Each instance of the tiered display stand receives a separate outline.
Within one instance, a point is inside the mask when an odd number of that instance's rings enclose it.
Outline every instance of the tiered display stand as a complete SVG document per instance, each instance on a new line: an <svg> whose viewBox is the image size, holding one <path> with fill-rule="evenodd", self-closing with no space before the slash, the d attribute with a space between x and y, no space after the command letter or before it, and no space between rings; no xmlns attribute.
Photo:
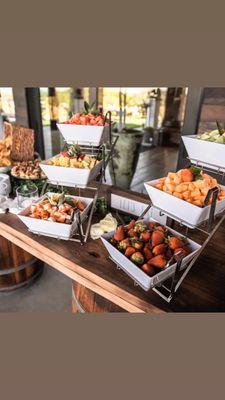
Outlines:
<svg viewBox="0 0 225 400"><path fill-rule="evenodd" d="M185 227L185 235L187 238L190 231L194 232L198 231L204 235L205 239L202 243L200 248L194 257L182 272L180 270L182 263L182 256L176 264L176 268L173 276L169 283L164 283L152 289L165 300L169 302L173 299L176 292L191 269L203 252L225 219L225 209L221 211L218 215L215 215L215 211L218 194L218 188L215 187L210 189L206 197L203 207L207 206L211 197L212 199L208 220L207 220L191 229L186 223L185 221L180 220L178 225ZM213 165L209 164L204 161L187 157L190 162L190 166L196 166L201 167L203 171L213 174L222 183L225 176L225 171L221 167L214 164ZM170 214L162 209L158 209L161 215L166 215L170 220L170 225L172 228L177 220L176 216ZM156 209L158 208L150 204L148 208L152 207ZM147 208L142 216L148 211Z"/></svg>
<svg viewBox="0 0 225 400"><path fill-rule="evenodd" d="M91 207L87 216L85 220L81 221L80 215L79 211L73 214L71 222L76 218L77 220L77 231L68 240L80 242L82 246L87 240L89 236L92 218L101 186L105 177L105 173L107 165L111 160L113 168L112 156L113 157L114 150L118 137L112 143L112 127L111 112L107 112L104 118L104 128L106 128L106 122L108 122L108 138L105 134L99 146L94 146L92 142L86 142L85 144L83 139L81 145L78 140L73 140L70 138L69 144L79 145L80 148L83 153L93 156L99 159L103 160L102 166L100 171L98 175L95 179L96 182L92 181L85 185L79 184L69 185L69 187L73 187L78 193L77 196L81 196L82 190L89 190L93 192L93 201ZM60 177L56 177L55 179L47 180L42 190L42 194L44 193L48 184L52 184L57 186L57 188L61 187L62 191L64 190L65 182L60 181ZM64 239L59 236L57 236L57 239ZM86 227L84 229L84 221Z"/></svg>
<svg viewBox="0 0 225 400"><path fill-rule="evenodd" d="M174 214L169 213L165 210L154 205L150 199L150 203L139 217L138 220L143 220L146 214L155 210L159 213L159 216L167 216L167 226L172 229L173 229L176 222L176 231L177 229L177 225L183 229L182 235L187 238L188 238L191 233L195 235L199 232L204 235L204 239L200 245L199 249L195 253L193 257L184 265L186 266L182 268L183 257L181 256L176 262L174 272L172 276L169 267L175 263L174 258L171 258L164 269L165 273L163 279L160 278L160 282L157 283L157 274L150 288L162 298L169 303L174 297L178 289L191 269L203 252L225 219L225 207L219 214L215 214L218 192L218 188L215 187L210 189L206 197L205 202L203 207L207 207L209 203L210 198L212 198L209 213L209 217L203 222L198 225L190 227L187 221L180 219ZM204 166L202 166L203 162L199 160L193 160L192 158L190 166L197 166L202 167L203 171L209 172L221 180L223 180L225 175L220 166L213 165L213 170L210 166L206 167L204 162ZM117 266L117 268L125 271L133 279L135 285L143 286L135 280L134 276L120 263L111 256L110 257ZM150 290L145 288L144 288L146 290Z"/></svg>

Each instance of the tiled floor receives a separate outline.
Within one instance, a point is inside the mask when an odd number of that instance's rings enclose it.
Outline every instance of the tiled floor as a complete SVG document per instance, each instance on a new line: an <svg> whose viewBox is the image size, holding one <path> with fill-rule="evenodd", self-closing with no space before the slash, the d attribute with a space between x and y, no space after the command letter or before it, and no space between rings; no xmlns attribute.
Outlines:
<svg viewBox="0 0 225 400"><path fill-rule="evenodd" d="M70 312L71 308L71 280L59 272L50 267L46 266L43 274L32 286L8 293L0 293L0 312L53 312L57 311ZM144 152L140 154L136 171L131 186L132 190L143 192L144 189L143 182L149 180L163 176L169 171L175 170L177 159L177 148L158 147Z"/></svg>

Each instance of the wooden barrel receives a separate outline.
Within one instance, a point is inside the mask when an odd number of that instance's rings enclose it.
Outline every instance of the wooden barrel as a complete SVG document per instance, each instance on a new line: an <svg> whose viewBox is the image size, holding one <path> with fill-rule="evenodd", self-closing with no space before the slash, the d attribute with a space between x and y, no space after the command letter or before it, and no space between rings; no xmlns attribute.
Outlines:
<svg viewBox="0 0 225 400"><path fill-rule="evenodd" d="M42 262L14 244L1 236L0 237L0 291L8 291L16 289L29 284L42 273L43 269L43 264Z"/></svg>
<svg viewBox="0 0 225 400"><path fill-rule="evenodd" d="M80 284L73 282L72 287L72 313L97 312L126 312L123 309L106 299Z"/></svg>

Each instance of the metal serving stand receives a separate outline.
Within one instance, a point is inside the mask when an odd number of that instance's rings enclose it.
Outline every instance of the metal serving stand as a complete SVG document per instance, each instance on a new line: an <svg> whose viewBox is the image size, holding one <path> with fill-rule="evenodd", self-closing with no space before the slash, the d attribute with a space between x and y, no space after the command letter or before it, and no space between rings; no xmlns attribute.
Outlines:
<svg viewBox="0 0 225 400"><path fill-rule="evenodd" d="M185 222L181 220L178 222L180 226L185 228L184 236L187 237L190 230L194 232L198 231L206 237L197 253L187 265L185 269L182 272L180 271L183 257L180 257L176 264L176 268L173 276L169 284L164 283L160 285L153 288L152 290L169 303L174 297L178 289L193 266L197 261L204 251L206 247L221 225L225 219L225 209L220 212L219 214L215 215L215 211L218 194L219 190L216 186L208 191L203 207L207 206L209 202L210 198L213 198L210 207L209 216L208 220L207 220L193 228L188 227ZM205 163L199 160L193 160L188 158L190 162L190 166L196 166L201 167L203 171L209 172L221 178L222 182L225 176L225 171L221 171L221 167L216 165L209 165L205 168ZM170 227L172 228L177 220L174 215L169 214L165 211L159 208L160 215L165 215L170 218ZM150 203L148 208L144 211L143 215L152 207L158 209Z"/></svg>
<svg viewBox="0 0 225 400"><path fill-rule="evenodd" d="M69 144L78 144L82 152L92 156L96 156L96 159L101 158L103 162L101 170L99 174L95 179L97 184L92 186L84 185L86 186L78 185L74 185L73 189L78 190L78 196L80 196L82 190L88 190L93 191L94 195L92 205L89 211L89 215L82 222L81 220L79 211L75 212L72 217L70 223L72 223L75 217L77 220L77 228L72 237L67 240L73 241L80 242L82 246L87 240L89 236L92 219L101 186L105 178L105 173L107 165L111 160L113 173L114 175L113 156L115 147L118 137L115 138L114 142L112 142L112 125L111 112L109 111L105 114L104 121L104 127L107 121L109 124L109 136L108 140L103 141L99 146L93 146L90 142L84 145L80 145L77 141ZM43 186L41 196L45 193L48 184L56 185L58 189L60 186L63 193L65 183L63 186L59 180L47 180ZM87 222L86 229L84 229L84 222ZM59 235L56 239L63 239ZM37 233L41 236L41 232Z"/></svg>
<svg viewBox="0 0 225 400"><path fill-rule="evenodd" d="M138 218L138 220L142 220L147 213L151 210L157 210L160 216L166 216L168 221L167 226L173 230L175 223L186 230L182 233L183 237L188 237L189 232L195 233L197 231L205 235L205 239L201 245L200 249L196 253L193 258L189 261L183 269L182 266L183 256L180 256L175 265L175 270L173 275L151 289L162 298L169 303L174 299L176 293L180 286L191 269L203 252L225 219L225 209L220 212L219 214L215 215L215 211L219 188L215 187L210 189L205 199L204 205L203 207L207 206L211 197L213 198L210 206L209 217L207 220L194 227L187 226L185 221L179 219L174 215L170 214L164 210L154 206L151 201L143 212ZM210 170L207 166L207 171L224 179L225 175L225 171L221 171L221 167L213 165L213 170ZM123 270L123 266L120 264L110 256L110 259L116 264L117 268ZM189 165L201 166L204 171L206 171L199 160L195 160L197 163ZM170 267L172 260L174 264L174 258L167 263L166 267ZM141 286L135 280L134 282L134 286ZM119 217L123 224L123 219L119 216ZM133 280L134 278L130 275ZM126 270L126 274L128 274Z"/></svg>

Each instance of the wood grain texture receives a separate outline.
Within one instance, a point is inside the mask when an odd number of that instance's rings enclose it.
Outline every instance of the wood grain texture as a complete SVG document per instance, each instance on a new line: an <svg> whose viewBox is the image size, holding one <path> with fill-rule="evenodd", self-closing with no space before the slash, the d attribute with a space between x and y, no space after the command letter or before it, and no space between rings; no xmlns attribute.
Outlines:
<svg viewBox="0 0 225 400"><path fill-rule="evenodd" d="M1 235L25 250L63 273L75 281L124 309L130 312L152 312L156 313L167 312L214 311L225 311L225 271L224 248L225 226L221 227L204 253L187 276L172 303L168 304L159 297L152 291L146 292L139 287L135 286L132 280L122 270L117 270L115 264L109 260L107 251L100 240L94 241L90 239L86 245L82 247L79 243L74 242L60 241L50 238L37 236L29 232L20 220L14 215L0 215L0 225ZM131 198L148 203L147 196L124 191L116 188L104 186L101 194L109 197L111 191L116 194L127 195Z"/></svg>
<svg viewBox="0 0 225 400"><path fill-rule="evenodd" d="M91 312L91 313L95 312L99 313L112 312L124 312L124 310L113 303L107 300L98 294L89 289L82 285L75 282L73 282L72 287L72 312ZM79 306L78 308L77 301L81 307L83 311L80 311Z"/></svg>
<svg viewBox="0 0 225 400"><path fill-rule="evenodd" d="M0 275L0 291L5 291L12 290L27 284L28 282L42 270L42 263L38 260L22 269L20 271L12 272L8 273L8 271L9 269L18 267L32 260L33 256L2 236L0 236L0 271L5 272L8 274Z"/></svg>

